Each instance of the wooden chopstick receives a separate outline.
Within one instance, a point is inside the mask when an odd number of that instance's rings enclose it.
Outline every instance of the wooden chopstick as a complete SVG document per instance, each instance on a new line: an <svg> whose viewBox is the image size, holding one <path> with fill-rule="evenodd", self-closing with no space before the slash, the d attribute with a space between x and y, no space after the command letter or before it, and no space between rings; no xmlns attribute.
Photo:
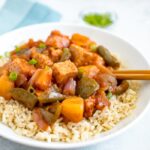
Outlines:
<svg viewBox="0 0 150 150"><path fill-rule="evenodd" d="M113 71L113 73L117 79L121 79L132 80L150 80L150 70L117 70Z"/></svg>

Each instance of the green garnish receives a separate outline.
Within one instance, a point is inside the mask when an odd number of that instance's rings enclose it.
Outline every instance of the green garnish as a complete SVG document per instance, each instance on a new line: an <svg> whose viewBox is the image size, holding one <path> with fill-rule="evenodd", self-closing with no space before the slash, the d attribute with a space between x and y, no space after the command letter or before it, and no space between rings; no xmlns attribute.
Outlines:
<svg viewBox="0 0 150 150"><path fill-rule="evenodd" d="M91 52L96 52L97 50L97 45L96 44L92 44L90 47Z"/></svg>
<svg viewBox="0 0 150 150"><path fill-rule="evenodd" d="M9 75L9 79L12 81L18 80L17 79L18 74L16 72L11 72Z"/></svg>
<svg viewBox="0 0 150 150"><path fill-rule="evenodd" d="M107 97L109 100L112 98L113 94L110 92L108 92Z"/></svg>
<svg viewBox="0 0 150 150"><path fill-rule="evenodd" d="M5 54L5 57L10 57L10 52L5 52L4 56Z"/></svg>
<svg viewBox="0 0 150 150"><path fill-rule="evenodd" d="M29 62L29 64L33 65L37 64L37 60L32 58Z"/></svg>
<svg viewBox="0 0 150 150"><path fill-rule="evenodd" d="M0 55L0 59L4 58L2 57L4 56Z"/></svg>
<svg viewBox="0 0 150 150"><path fill-rule="evenodd" d="M38 47L38 48L43 49L47 48L45 47L47 46L43 43L40 43Z"/></svg>
<svg viewBox="0 0 150 150"><path fill-rule="evenodd" d="M86 15L83 17L83 20L89 24L94 25L92 26L105 27L110 26L113 22L112 18L110 13L98 13L100 14L96 13L90 13Z"/></svg>
<svg viewBox="0 0 150 150"><path fill-rule="evenodd" d="M21 50L19 46L15 46L15 52L19 52Z"/></svg>

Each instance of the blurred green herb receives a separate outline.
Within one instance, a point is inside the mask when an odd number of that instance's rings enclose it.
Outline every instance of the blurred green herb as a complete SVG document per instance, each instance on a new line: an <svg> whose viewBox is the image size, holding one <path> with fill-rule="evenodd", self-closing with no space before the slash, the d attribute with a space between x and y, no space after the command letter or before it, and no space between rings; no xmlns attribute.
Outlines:
<svg viewBox="0 0 150 150"><path fill-rule="evenodd" d="M32 58L33 59L29 60L29 64L33 65L37 64L37 60Z"/></svg>
<svg viewBox="0 0 150 150"><path fill-rule="evenodd" d="M12 82L13 81L17 80L18 74L16 72L12 72L9 74L9 78Z"/></svg>
<svg viewBox="0 0 150 150"><path fill-rule="evenodd" d="M90 14L86 14L83 18L83 20L89 24L94 25L92 26L105 27L110 26L113 22L112 17L110 13L88 13Z"/></svg>
<svg viewBox="0 0 150 150"><path fill-rule="evenodd" d="M45 47L47 46L43 43L40 43L38 47L38 48L43 49L47 48Z"/></svg>
<svg viewBox="0 0 150 150"><path fill-rule="evenodd" d="M90 47L91 52L96 52L97 50L97 45L96 44L92 44Z"/></svg>
<svg viewBox="0 0 150 150"><path fill-rule="evenodd" d="M15 51L16 53L20 51L21 50L19 46L15 46Z"/></svg>
<svg viewBox="0 0 150 150"><path fill-rule="evenodd" d="M113 94L110 92L108 92L107 97L109 100L112 98Z"/></svg>

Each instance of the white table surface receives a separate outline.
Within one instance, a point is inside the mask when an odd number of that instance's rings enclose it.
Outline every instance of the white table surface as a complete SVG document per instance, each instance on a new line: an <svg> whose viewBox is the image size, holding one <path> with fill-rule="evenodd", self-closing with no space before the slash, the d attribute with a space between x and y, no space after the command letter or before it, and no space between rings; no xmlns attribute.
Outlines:
<svg viewBox="0 0 150 150"><path fill-rule="evenodd" d="M90 8L108 9L114 10L118 16L118 20L114 27L110 31L122 37L127 40L140 50L146 59L150 62L150 0L39 0L44 3L59 11L63 15L62 22L68 22L79 23L79 13L83 10ZM150 150L150 109L140 121L127 131L111 140L105 142L97 145L81 149L84 150ZM0 137L0 150L37 150L37 149L25 146L11 142ZM5 0L0 0L0 7L2 5Z"/></svg>

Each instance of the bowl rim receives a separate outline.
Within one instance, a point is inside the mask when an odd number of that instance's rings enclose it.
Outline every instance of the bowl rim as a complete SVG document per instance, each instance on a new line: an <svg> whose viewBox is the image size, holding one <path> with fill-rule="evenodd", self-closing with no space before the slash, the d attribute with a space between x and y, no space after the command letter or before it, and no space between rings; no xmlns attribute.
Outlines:
<svg viewBox="0 0 150 150"><path fill-rule="evenodd" d="M68 149L85 147L90 146L95 144L104 142L104 141L112 139L112 138L121 134L132 126L139 121L149 108L150 106L150 100L144 110L133 120L124 127L118 130L114 133L100 139L101 138L97 138L90 140L92 141L84 141L72 143L66 143L54 142L50 143L38 141L31 140L30 143L28 140L28 143L25 139L19 138L13 138L3 132L0 132L0 136L1 136L4 138L14 142L20 144L32 147L48 149ZM150 65L148 61L138 49L129 42L128 41L113 33L111 33L107 31L100 28L93 27L80 24L64 23L42 23L40 24L31 25L17 29L1 35L0 38L0 39L11 34L16 33L14 32L19 32L23 30L27 30L34 27L53 26L61 26L68 27L66 26L76 27L87 28L85 29L93 30L107 34L113 37L122 41L126 44L133 48L136 52L140 54L143 58L148 67ZM1 125L2 125L1 121L0 124Z"/></svg>

